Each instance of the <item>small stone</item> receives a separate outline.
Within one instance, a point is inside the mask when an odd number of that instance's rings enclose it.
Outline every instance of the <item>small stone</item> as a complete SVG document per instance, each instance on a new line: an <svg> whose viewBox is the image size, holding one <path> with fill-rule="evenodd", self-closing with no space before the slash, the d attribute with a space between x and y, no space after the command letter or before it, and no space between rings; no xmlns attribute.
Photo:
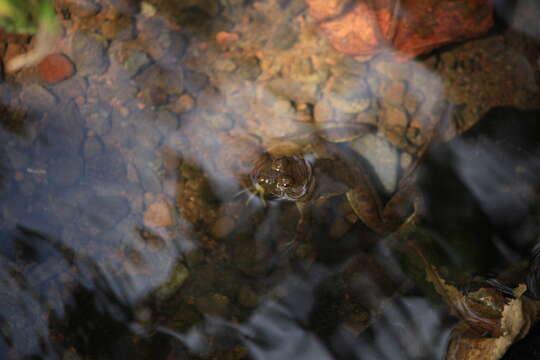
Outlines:
<svg viewBox="0 0 540 360"><path fill-rule="evenodd" d="M218 239L223 239L233 231L236 224L233 218L232 218L228 216L223 216L216 221L212 227L211 232L212 236L213 236Z"/></svg>
<svg viewBox="0 0 540 360"><path fill-rule="evenodd" d="M197 93L203 89L208 85L209 79L207 75L201 72L187 70L184 74L185 86L188 91L193 95L197 94Z"/></svg>
<svg viewBox="0 0 540 360"><path fill-rule="evenodd" d="M383 138L373 134L368 134L354 141L351 145L352 148L369 162L372 167L379 178L384 189L388 193L393 192L396 188L398 172L398 162L399 158L396 148Z"/></svg>
<svg viewBox="0 0 540 360"><path fill-rule="evenodd" d="M412 163L413 158L412 157L409 153L404 152L402 153L401 154L400 161L400 165L403 170L405 170L409 168Z"/></svg>
<svg viewBox="0 0 540 360"><path fill-rule="evenodd" d="M152 5L149 3L145 1L144 0L141 4L141 14L145 17L150 17L154 16L157 12L156 8Z"/></svg>
<svg viewBox="0 0 540 360"><path fill-rule="evenodd" d="M104 147L104 146L100 140L95 136L88 136L85 141L83 146L84 158L86 159L90 159L94 157L103 153Z"/></svg>
<svg viewBox="0 0 540 360"><path fill-rule="evenodd" d="M93 130L97 135L102 136L109 132L111 128L111 122L109 118L109 115L106 109L100 108L100 109L86 118L86 122L89 129Z"/></svg>
<svg viewBox="0 0 540 360"><path fill-rule="evenodd" d="M216 70L223 72L232 72L237 69L237 65L230 59L220 59L215 62L215 66Z"/></svg>
<svg viewBox="0 0 540 360"><path fill-rule="evenodd" d="M87 92L88 86L87 80L85 78L76 76L77 77L71 77L65 80L58 83L51 87L55 95L60 99L65 98L69 98L73 99L77 105L84 103L86 101L85 98Z"/></svg>
<svg viewBox="0 0 540 360"><path fill-rule="evenodd" d="M326 92L326 95L332 106L341 111L347 113L358 113L367 110L371 103L371 96L368 83L360 77L333 77L329 83L330 85Z"/></svg>
<svg viewBox="0 0 540 360"><path fill-rule="evenodd" d="M120 152L109 148L104 151L90 158L85 159L85 176L93 181L98 181L116 183L123 183L126 179L126 164Z"/></svg>
<svg viewBox="0 0 540 360"><path fill-rule="evenodd" d="M382 93L382 97L385 102L391 105L399 105L403 104L406 87L403 81L395 82L390 83Z"/></svg>
<svg viewBox="0 0 540 360"><path fill-rule="evenodd" d="M176 131L178 127L178 119L176 115L166 110L162 110L157 114L156 123L163 135L169 135L172 131Z"/></svg>
<svg viewBox="0 0 540 360"><path fill-rule="evenodd" d="M100 230L112 228L128 215L131 211L129 203L126 198L118 196L100 196L93 193L84 194L86 198L81 205L81 209L84 215L79 220L81 226L85 226L90 229L98 226Z"/></svg>
<svg viewBox="0 0 540 360"><path fill-rule="evenodd" d="M171 207L165 200L158 200L148 206L143 216L145 226L152 227L165 227L170 226L174 224Z"/></svg>
<svg viewBox="0 0 540 360"><path fill-rule="evenodd" d="M71 43L71 57L75 63L79 76L95 75L99 75L105 72L109 64L106 52L106 40L96 35L79 32L76 32L72 38Z"/></svg>
<svg viewBox="0 0 540 360"><path fill-rule="evenodd" d="M47 171L49 182L61 188L73 185L79 180L83 172L83 164L81 158L75 155L67 155L57 158L53 158L49 164Z"/></svg>
<svg viewBox="0 0 540 360"><path fill-rule="evenodd" d="M222 31L217 33L216 38L217 41L219 45L226 49L230 47L239 40L239 35L236 33Z"/></svg>
<svg viewBox="0 0 540 360"><path fill-rule="evenodd" d="M108 20L104 22L101 26L101 33L105 39L110 40L125 40L132 39L134 36L135 30L134 32L135 27L134 22L132 18L127 16L120 16L119 18L112 20Z"/></svg>
<svg viewBox="0 0 540 360"><path fill-rule="evenodd" d="M86 18L91 17L97 14L101 10L100 6L96 4L91 0L60 0L58 5L64 7L68 9L71 16L79 18Z"/></svg>
<svg viewBox="0 0 540 360"><path fill-rule="evenodd" d="M31 84L24 87L20 94L22 102L26 104L30 107L37 110L45 111L53 108L56 103L56 99L52 93L47 90L43 87L37 84Z"/></svg>
<svg viewBox="0 0 540 360"><path fill-rule="evenodd" d="M38 73L41 79L46 82L50 84L56 83L66 79L73 75L75 71L73 63L63 54L52 54L47 56L37 65Z"/></svg>
<svg viewBox="0 0 540 360"><path fill-rule="evenodd" d="M128 56L122 64L122 67L125 69L128 76L132 77L136 75L142 71L146 67L151 63L150 57L144 52L139 50L135 50Z"/></svg>

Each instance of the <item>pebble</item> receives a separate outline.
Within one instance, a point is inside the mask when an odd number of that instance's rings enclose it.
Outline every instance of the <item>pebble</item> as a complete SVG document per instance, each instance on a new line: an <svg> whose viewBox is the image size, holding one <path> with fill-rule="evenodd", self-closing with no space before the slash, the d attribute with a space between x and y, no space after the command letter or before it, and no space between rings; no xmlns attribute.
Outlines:
<svg viewBox="0 0 540 360"><path fill-rule="evenodd" d="M61 188L73 185L81 178L83 171L83 164L81 159L78 155L66 154L60 157L53 157L49 163L47 170L47 178L50 183Z"/></svg>
<svg viewBox="0 0 540 360"><path fill-rule="evenodd" d="M77 68L77 72L80 76L95 75L99 75L103 73L107 70L109 64L106 51L106 40L97 35L80 32L76 32L71 40L71 60L72 58Z"/></svg>
<svg viewBox="0 0 540 360"><path fill-rule="evenodd" d="M102 154L104 150L104 146L101 140L96 136L87 136L84 143L83 148L84 159L90 159L98 155Z"/></svg>
<svg viewBox="0 0 540 360"><path fill-rule="evenodd" d="M170 134L172 132L177 130L179 123L177 116L173 113L169 111L165 110L160 110L157 115L156 119L156 123L163 136Z"/></svg>
<svg viewBox="0 0 540 360"><path fill-rule="evenodd" d="M64 80L70 77L75 73L75 69L73 63L63 54L52 54L47 56L37 65L38 73L41 79L47 83L51 84L59 82Z"/></svg>
<svg viewBox="0 0 540 360"><path fill-rule="evenodd" d="M351 145L352 148L369 162L374 169L382 184L384 189L387 193L391 193L396 189L399 165L398 163L399 159L397 149L393 146L385 139L374 134L368 134L354 141Z"/></svg>
<svg viewBox="0 0 540 360"><path fill-rule="evenodd" d="M236 63L230 59L220 59L215 62L214 67L215 65L216 70L224 72L233 72L237 67Z"/></svg>
<svg viewBox="0 0 540 360"><path fill-rule="evenodd" d="M37 84L30 84L23 87L20 95L21 101L33 109L36 110L46 111L52 109L56 103L56 99L53 94L42 86Z"/></svg>
<svg viewBox="0 0 540 360"><path fill-rule="evenodd" d="M171 205L167 201L163 200L158 200L149 205L145 211L143 217L145 226L152 227L166 227L174 225L174 219L172 214Z"/></svg>
<svg viewBox="0 0 540 360"><path fill-rule="evenodd" d="M88 88L88 82L84 77L74 76L62 81L55 84L51 87L55 95L59 98L70 98L75 100L75 102L84 103L85 101L86 92Z"/></svg>
<svg viewBox="0 0 540 360"><path fill-rule="evenodd" d="M87 194L88 198L82 208L87 218L86 220L93 226L104 229L113 227L128 215L131 211L129 203L126 198L118 196L97 196L94 194Z"/></svg>
<svg viewBox="0 0 540 360"><path fill-rule="evenodd" d="M60 0L58 5L64 7L68 9L72 17L82 18L86 18L91 17L97 14L102 8L92 0Z"/></svg>
<svg viewBox="0 0 540 360"><path fill-rule="evenodd" d="M207 86L209 82L209 79L207 75L203 73L195 71L188 70L184 71L184 75L185 85L186 89L190 92L190 94L194 95L196 94Z"/></svg>
<svg viewBox="0 0 540 360"><path fill-rule="evenodd" d="M135 33L135 25L132 17L124 16L120 16L119 18L105 21L101 26L101 33L105 39L110 40L128 40L133 38Z"/></svg>
<svg viewBox="0 0 540 360"><path fill-rule="evenodd" d="M371 103L371 96L368 83L359 77L343 77L337 78L335 77L329 81L330 87L326 89L325 94L334 108L346 113L358 113L367 110Z"/></svg>
<svg viewBox="0 0 540 360"><path fill-rule="evenodd" d="M124 183L126 180L126 166L125 161L121 153L110 148L106 148L104 152L93 157L85 160L85 174L87 178L96 181L119 183Z"/></svg>
<svg viewBox="0 0 540 360"><path fill-rule="evenodd" d="M222 239L229 235L234 229L236 225L236 223L232 217L227 216L223 216L217 220L214 224L211 229L211 235L218 239Z"/></svg>
<svg viewBox="0 0 540 360"><path fill-rule="evenodd" d="M99 136L102 136L106 134L110 131L112 126L110 118L110 114L111 112L110 108L107 104L99 103L91 103L79 106L79 109L86 121L86 126Z"/></svg>
<svg viewBox="0 0 540 360"><path fill-rule="evenodd" d="M133 77L135 76L151 63L150 57L144 52L140 50L135 50L129 54L121 64L124 69L129 77Z"/></svg>

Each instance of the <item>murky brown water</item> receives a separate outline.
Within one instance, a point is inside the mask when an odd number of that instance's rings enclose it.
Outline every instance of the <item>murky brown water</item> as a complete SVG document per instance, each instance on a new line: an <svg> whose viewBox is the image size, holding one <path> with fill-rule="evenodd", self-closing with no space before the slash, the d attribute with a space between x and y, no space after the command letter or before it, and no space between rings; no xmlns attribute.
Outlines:
<svg viewBox="0 0 540 360"><path fill-rule="evenodd" d="M448 45L404 62L386 52L356 59L335 51L312 17L305 1L149 1L83 0L56 2L62 30L55 49L73 66L68 78L51 82L52 65L31 67L5 77L0 84L0 235L0 357L12 359L48 358L55 359L435 359L444 358L451 330L458 321L426 277L424 265L410 245L415 242L449 283L467 285L475 274L491 279L525 263L539 236L538 206L540 166L538 124L540 66L539 7L532 1L520 1L512 10L506 1L495 4L495 25L486 35ZM28 36L2 34L1 54L6 62L31 47ZM527 272L500 278L510 288L527 280Z"/></svg>

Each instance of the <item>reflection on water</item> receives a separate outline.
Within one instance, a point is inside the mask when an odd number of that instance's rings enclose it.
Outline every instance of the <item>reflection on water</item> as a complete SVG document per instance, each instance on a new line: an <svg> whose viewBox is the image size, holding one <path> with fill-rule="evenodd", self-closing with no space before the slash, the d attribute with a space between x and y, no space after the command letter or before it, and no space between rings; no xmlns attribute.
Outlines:
<svg viewBox="0 0 540 360"><path fill-rule="evenodd" d="M224 359L443 359L455 319L426 278L421 262L407 244L414 239L445 280L464 285L474 276L497 277L510 288L528 276L510 277L505 270L524 262L538 238L538 114L538 110L539 48L529 24L536 5L526 0L497 20L502 23L486 37L443 49L412 61L398 62L388 53L368 59L350 58L336 51L321 34L304 1L151 1L136 5L128 1L58 2L63 32L56 50L75 65L75 73L56 83L39 73L59 70L45 67L23 70L0 83L0 305L0 353L2 358L98 359L103 358ZM284 193L309 174L308 197L295 201L272 201L252 170L267 153L273 157L263 179ZM28 38L4 36L1 55L7 60L26 50ZM415 232L394 232L389 223L397 217L389 209L407 209L397 225L408 219ZM305 158L310 170L301 171L282 160ZM536 273L529 273L530 296L535 295Z"/></svg>

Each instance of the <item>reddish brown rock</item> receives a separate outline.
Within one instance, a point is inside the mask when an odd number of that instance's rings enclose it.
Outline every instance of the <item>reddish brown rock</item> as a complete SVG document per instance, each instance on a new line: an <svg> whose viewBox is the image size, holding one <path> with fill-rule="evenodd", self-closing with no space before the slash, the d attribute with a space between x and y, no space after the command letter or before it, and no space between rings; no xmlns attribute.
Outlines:
<svg viewBox="0 0 540 360"><path fill-rule="evenodd" d="M487 31L493 24L492 11L488 4L488 0L462 0L449 2L445 0L360 0L353 7L343 6L348 2L335 0L329 2L318 0L305 0L309 7L310 14L320 22L320 28L337 50L349 55L363 57L376 54L389 49L395 51L400 59L407 59L429 51L446 43L473 38Z"/></svg>
<svg viewBox="0 0 540 360"><path fill-rule="evenodd" d="M52 54L45 57L37 66L39 77L44 81L48 83L56 83L66 79L73 75L75 73L75 69L73 64L65 55L61 54Z"/></svg>

